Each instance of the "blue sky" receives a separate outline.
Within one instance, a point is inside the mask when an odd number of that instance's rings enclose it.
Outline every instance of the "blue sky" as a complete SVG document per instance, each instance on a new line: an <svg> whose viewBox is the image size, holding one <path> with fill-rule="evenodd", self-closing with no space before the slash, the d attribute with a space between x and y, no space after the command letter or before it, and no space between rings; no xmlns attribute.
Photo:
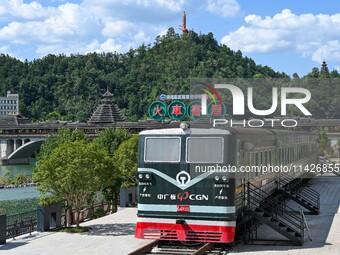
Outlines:
<svg viewBox="0 0 340 255"><path fill-rule="evenodd" d="M278 71L283 71L290 75L296 72L300 75L305 75L314 67L320 67L322 61L326 60L330 69L340 69L340 4L333 0L287 0L283 1L255 0L34 0L0 0L0 53L8 54L22 60L31 60L43 57L48 54L66 54L96 52L125 52L129 49L138 47L143 43L152 44L157 36L165 33L169 27L174 27L180 33L179 27L183 11L187 12L187 27L198 33L205 33L212 32L219 43L225 44L234 50L241 50L245 56L253 58L256 63L269 66Z"/></svg>

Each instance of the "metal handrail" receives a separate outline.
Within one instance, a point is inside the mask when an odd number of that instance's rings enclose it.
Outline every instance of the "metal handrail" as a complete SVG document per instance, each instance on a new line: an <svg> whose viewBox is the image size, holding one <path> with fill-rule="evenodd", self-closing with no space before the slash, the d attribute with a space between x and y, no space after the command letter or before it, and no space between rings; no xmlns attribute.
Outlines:
<svg viewBox="0 0 340 255"><path fill-rule="evenodd" d="M37 218L38 210L31 210L33 211L29 211L17 214L9 215L5 218L7 218L6 227L6 237L9 238L14 238L17 236L29 233L30 235L33 231L37 230Z"/></svg>
<svg viewBox="0 0 340 255"><path fill-rule="evenodd" d="M300 183L298 182L294 182L295 180L289 176L283 173L280 174L286 178L286 184L282 185L285 186L290 190L291 190L297 194L303 196L303 197L306 201L319 208L320 202L320 193L311 188L304 186ZM284 181L281 179L280 177L280 181Z"/></svg>
<svg viewBox="0 0 340 255"><path fill-rule="evenodd" d="M299 233L302 237L304 234L303 219L297 215L289 211L285 210L285 213L281 210L278 209L278 204L271 201L264 202L270 195L249 182L247 183L248 197L248 205L253 205L260 208L264 209L267 213L273 217L286 223L289 228L291 228L294 232ZM285 204L284 208L292 211L294 210ZM251 191L255 195L251 196Z"/></svg>

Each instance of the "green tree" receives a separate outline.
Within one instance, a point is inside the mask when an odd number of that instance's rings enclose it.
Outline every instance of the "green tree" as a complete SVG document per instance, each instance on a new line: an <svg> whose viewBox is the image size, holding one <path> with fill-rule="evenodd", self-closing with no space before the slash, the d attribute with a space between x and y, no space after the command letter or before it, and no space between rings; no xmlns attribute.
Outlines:
<svg viewBox="0 0 340 255"><path fill-rule="evenodd" d="M42 145L39 153L37 157L38 162L43 159L48 157L54 149L63 144L66 143L74 141L87 141L88 139L86 135L80 130L72 130L68 128L60 128L56 134L49 134L49 135L47 139Z"/></svg>
<svg viewBox="0 0 340 255"><path fill-rule="evenodd" d="M107 128L99 134L99 135L94 141L100 148L104 149L108 153L110 157L113 157L120 144L124 141L128 139L131 135L128 130L119 128L114 129L112 128ZM120 190L123 180L121 173L117 167L113 159L111 166L111 174L107 177L108 185L104 187L103 191L102 191L105 198L112 206L112 212L117 212L119 194Z"/></svg>
<svg viewBox="0 0 340 255"><path fill-rule="evenodd" d="M66 142L57 147L46 157L40 160L34 170L33 175L34 180L38 183L38 189L43 194L50 194L54 197L66 200L68 205L71 205L77 213L76 224L79 228L80 212L86 202L91 199L94 193L101 190L107 185L106 181L111 172L111 162L106 151L100 148L94 143L88 143L83 140L78 141Z"/></svg>
<svg viewBox="0 0 340 255"><path fill-rule="evenodd" d="M46 116L46 120L51 120L49 121L53 120L51 121L61 120L61 116L58 112L54 111L52 112L51 112Z"/></svg>
<svg viewBox="0 0 340 255"><path fill-rule="evenodd" d="M106 128L106 129L102 131L94 141L96 143L102 148L106 150L111 157L114 153L122 142L128 139L131 135L129 131L125 129L121 128Z"/></svg>
<svg viewBox="0 0 340 255"><path fill-rule="evenodd" d="M121 143L114 155L114 160L116 167L117 171L118 169L121 174L123 179L123 186L136 186L137 184L137 172L138 150L138 135L134 135L127 140Z"/></svg>

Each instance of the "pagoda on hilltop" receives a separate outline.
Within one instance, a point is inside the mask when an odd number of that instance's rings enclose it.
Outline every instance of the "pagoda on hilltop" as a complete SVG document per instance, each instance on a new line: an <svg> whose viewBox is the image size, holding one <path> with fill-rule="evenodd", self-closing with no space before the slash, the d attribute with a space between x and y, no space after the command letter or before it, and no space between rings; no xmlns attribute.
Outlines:
<svg viewBox="0 0 340 255"><path fill-rule="evenodd" d="M322 63L321 69L320 71L320 75L322 75L326 77L329 77L330 74L329 71L326 61L324 60Z"/></svg>
<svg viewBox="0 0 340 255"><path fill-rule="evenodd" d="M124 116L121 112L117 105L112 102L113 95L107 90L103 95L102 103L101 103L93 113L91 117L88 122L88 123L95 124L113 124L117 122L121 122L125 121L125 117Z"/></svg>
<svg viewBox="0 0 340 255"><path fill-rule="evenodd" d="M182 17L182 25L180 25L180 30L182 30L184 36L185 35L189 33L189 31L186 26L186 15L185 10Z"/></svg>

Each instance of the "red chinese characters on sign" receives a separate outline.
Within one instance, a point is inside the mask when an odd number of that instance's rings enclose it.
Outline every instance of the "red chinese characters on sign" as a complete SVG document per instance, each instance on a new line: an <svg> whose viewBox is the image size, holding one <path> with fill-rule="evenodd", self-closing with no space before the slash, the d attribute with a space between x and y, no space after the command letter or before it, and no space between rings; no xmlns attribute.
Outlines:
<svg viewBox="0 0 340 255"><path fill-rule="evenodd" d="M152 102L148 109L148 113L151 118L155 120L159 121L165 118L165 117L167 113L167 108L165 104L163 102L155 101L156 102Z"/></svg>
<svg viewBox="0 0 340 255"><path fill-rule="evenodd" d="M153 111L153 117L157 115L158 115L162 117L164 115L160 112L164 109L162 108L158 105L157 104Z"/></svg>
<svg viewBox="0 0 340 255"><path fill-rule="evenodd" d="M180 101L177 101L173 102L168 106L169 116L171 119L176 120L180 120L184 118L187 112L186 107L184 103Z"/></svg>
<svg viewBox="0 0 340 255"><path fill-rule="evenodd" d="M177 104L173 106L172 107L172 115L175 115L177 117L178 115L182 115L183 114L181 110L182 108L183 107Z"/></svg>
<svg viewBox="0 0 340 255"><path fill-rule="evenodd" d="M222 105L220 104L212 104L212 112L211 116L216 117L221 117L222 115Z"/></svg>
<svg viewBox="0 0 340 255"><path fill-rule="evenodd" d="M201 115L201 105L195 104L194 103L191 107L191 116L196 117L200 117Z"/></svg>

